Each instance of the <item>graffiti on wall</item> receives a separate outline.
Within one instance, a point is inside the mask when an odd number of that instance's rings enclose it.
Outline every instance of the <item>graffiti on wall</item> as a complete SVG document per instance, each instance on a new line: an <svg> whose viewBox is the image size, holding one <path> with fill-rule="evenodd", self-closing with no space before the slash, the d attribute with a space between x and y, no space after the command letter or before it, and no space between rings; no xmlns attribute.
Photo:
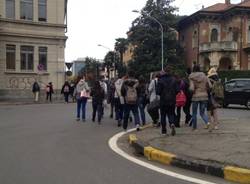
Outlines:
<svg viewBox="0 0 250 184"><path fill-rule="evenodd" d="M46 84L44 83L43 83L41 78L39 76L38 78L34 77L11 77L6 80L6 87L9 89L31 89L34 82L37 81L38 81L38 82L40 86L44 86Z"/></svg>

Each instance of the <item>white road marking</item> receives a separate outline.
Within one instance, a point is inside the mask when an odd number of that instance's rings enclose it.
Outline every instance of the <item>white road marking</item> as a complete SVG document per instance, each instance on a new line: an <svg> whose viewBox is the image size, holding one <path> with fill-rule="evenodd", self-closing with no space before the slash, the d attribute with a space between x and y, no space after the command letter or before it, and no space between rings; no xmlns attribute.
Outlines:
<svg viewBox="0 0 250 184"><path fill-rule="evenodd" d="M127 133L134 131L136 129L131 129L126 132L121 132L117 134L110 138L109 143L110 148L115 152L121 156L137 164L147 168L163 174L176 178L186 181L198 184L217 184L215 183L214 183L190 177L180 174L170 171L161 168L148 163L144 162L129 155L119 148L117 144L117 140L122 136Z"/></svg>

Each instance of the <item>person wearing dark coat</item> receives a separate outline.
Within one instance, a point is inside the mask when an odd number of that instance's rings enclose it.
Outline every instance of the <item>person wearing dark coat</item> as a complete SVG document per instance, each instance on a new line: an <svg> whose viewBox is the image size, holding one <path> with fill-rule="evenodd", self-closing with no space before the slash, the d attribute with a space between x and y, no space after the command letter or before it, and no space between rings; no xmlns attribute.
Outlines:
<svg viewBox="0 0 250 184"><path fill-rule="evenodd" d="M40 88L39 84L35 81L32 87L32 91L34 95L34 101L37 102L38 102L39 98Z"/></svg>
<svg viewBox="0 0 250 184"><path fill-rule="evenodd" d="M49 99L51 103L52 101L52 95L54 92L52 82L49 82L46 86L46 98L47 102Z"/></svg>
<svg viewBox="0 0 250 184"><path fill-rule="evenodd" d="M69 100L70 89L71 87L68 81L65 81L64 85L62 86L61 93L62 94L64 95L65 102L68 103L69 102L68 98Z"/></svg>
<svg viewBox="0 0 250 184"><path fill-rule="evenodd" d="M90 96L92 96L92 104L93 110L92 117L92 121L95 122L96 114L97 112L98 116L98 124L102 123L101 122L102 114L102 110L103 102L105 97L105 93L103 88L101 86L99 81L96 81L94 86L91 90Z"/></svg>
<svg viewBox="0 0 250 184"><path fill-rule="evenodd" d="M171 75L171 71L169 67L166 67L164 72L162 72L157 85L157 89L156 94L160 96L160 106L161 122L161 126L162 130L161 131L162 135L166 135L167 134L166 121L166 116L168 116L168 120L171 128L171 135L175 136L175 110L176 100L176 96L179 91L179 90L176 79Z"/></svg>

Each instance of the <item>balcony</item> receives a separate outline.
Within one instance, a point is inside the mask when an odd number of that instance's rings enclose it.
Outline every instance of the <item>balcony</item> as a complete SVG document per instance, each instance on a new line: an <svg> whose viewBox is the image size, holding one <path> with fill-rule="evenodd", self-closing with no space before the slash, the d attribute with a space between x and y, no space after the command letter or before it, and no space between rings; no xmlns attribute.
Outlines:
<svg viewBox="0 0 250 184"><path fill-rule="evenodd" d="M207 52L224 51L236 51L238 50L238 46L237 42L231 41L224 41L222 42L213 42L205 43L201 43L199 49L200 52Z"/></svg>

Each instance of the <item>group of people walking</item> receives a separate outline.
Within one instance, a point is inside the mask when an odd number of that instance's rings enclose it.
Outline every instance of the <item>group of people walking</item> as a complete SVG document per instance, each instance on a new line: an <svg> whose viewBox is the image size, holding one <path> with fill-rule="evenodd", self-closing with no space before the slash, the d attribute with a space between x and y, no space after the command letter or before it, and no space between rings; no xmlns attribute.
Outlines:
<svg viewBox="0 0 250 184"><path fill-rule="evenodd" d="M73 85L66 81L62 87L61 94L63 94L65 102L69 103L69 96L76 100L77 107L76 114L76 120L86 122L86 105L89 98L92 98L92 121L101 124L102 117L104 116L104 107L107 103L110 104L110 119L114 116L117 121L117 126L122 128L126 131L128 127L128 122L133 120L137 131L139 131L141 126L146 124L146 119L145 108L150 116L155 127L161 127L161 131L162 135L167 135L167 119L172 136L176 134L176 128L180 128L181 114L182 109L185 114L185 125L190 126L195 132L197 129L197 113L199 108L200 116L205 124L204 128L209 129L210 132L214 130L218 129L218 107L220 107L224 96L224 90L215 68L211 68L207 74L201 71L199 65L194 65L192 71L189 68L186 72L185 77L174 75L170 67L166 67L164 71L154 73L148 83L143 76L136 78L136 73L133 71L129 71L128 74L123 76L119 75L117 79L107 81L103 78L96 81L91 88L83 76L76 84L78 85ZM54 92L51 81L46 87L46 100L52 102L52 95ZM32 89L35 101L38 102L40 87L36 81Z"/></svg>
<svg viewBox="0 0 250 184"><path fill-rule="evenodd" d="M136 80L134 71L129 71L127 76L118 76L118 79L108 82L100 81L96 81L94 86L90 88L84 78L79 81L76 87L75 93L77 102L77 120L80 121L80 110L82 113L82 121L85 121L86 115L85 116L87 99L92 97L92 105L93 109L92 118L93 123L96 119L96 113L98 123L100 123L104 113L103 103L107 97L111 107L110 117L113 117L113 106L115 111L115 118L119 127L122 126L125 131L127 130L129 120L132 113L135 126L138 132L140 130L140 126L146 124L145 107L152 119L154 126L161 127L161 133L166 136L167 132L167 119L171 130L171 135L176 135L176 128L180 127L181 111L183 109L185 116L185 124L192 127L192 130L197 131L197 113L199 108L200 115L205 124L205 128L209 129L210 133L213 129L218 129L218 114L217 109L219 106L219 100L223 98L223 89L219 90L218 86L219 78L215 68L210 69L207 76L200 70L200 65L195 65L192 71L187 69L186 77L182 78L171 74L172 72L170 68L166 67L164 71L154 74L151 81L148 84L145 79L141 76ZM190 111L192 105L192 114Z"/></svg>
<svg viewBox="0 0 250 184"><path fill-rule="evenodd" d="M66 80L62 87L61 92L61 93L64 97L64 100L67 104L69 101L69 96L71 96L74 102L73 94L74 90L74 83L70 83L67 81ZM52 82L50 82L45 86L44 90L46 95L46 101L52 102L53 98L54 90ZM39 101L39 97L41 89L40 86L37 81L35 81L32 86L32 91L34 95L34 102L38 102Z"/></svg>
<svg viewBox="0 0 250 184"><path fill-rule="evenodd" d="M148 84L145 79L141 76L137 79L135 77L135 72L130 70L126 76L118 76L118 79L107 82L101 80L95 82L94 86L90 88L84 78L79 81L76 87L75 94L77 102L77 120L80 121L80 112L82 112L81 120L85 122L86 116L86 105L88 98L92 97L92 104L93 110L92 117L92 121L95 122L97 113L97 120L100 124L104 113L104 109L103 105L106 98L107 99L111 107L110 117L113 118L113 106L115 113L115 118L119 127L121 126L126 132L131 114L137 131L139 131L141 125L145 125L146 121L145 110L146 106L149 114L152 119L154 126L161 127L161 132L163 135L167 135L167 118L171 131L171 135L176 135L176 128L180 127L181 111L183 109L185 116L185 124L192 127L192 130L197 131L197 113L199 108L200 115L205 124L204 128L209 129L210 133L213 129L218 129L218 112L217 108L220 107L220 100L223 99L223 90L221 87L219 78L215 68L210 68L207 77L205 73L200 71L200 65L194 65L192 72L189 68L186 73L186 77L182 78L172 74L171 67L166 67L165 70L155 74L154 73L151 80ZM192 105L192 114L190 111Z"/></svg>

